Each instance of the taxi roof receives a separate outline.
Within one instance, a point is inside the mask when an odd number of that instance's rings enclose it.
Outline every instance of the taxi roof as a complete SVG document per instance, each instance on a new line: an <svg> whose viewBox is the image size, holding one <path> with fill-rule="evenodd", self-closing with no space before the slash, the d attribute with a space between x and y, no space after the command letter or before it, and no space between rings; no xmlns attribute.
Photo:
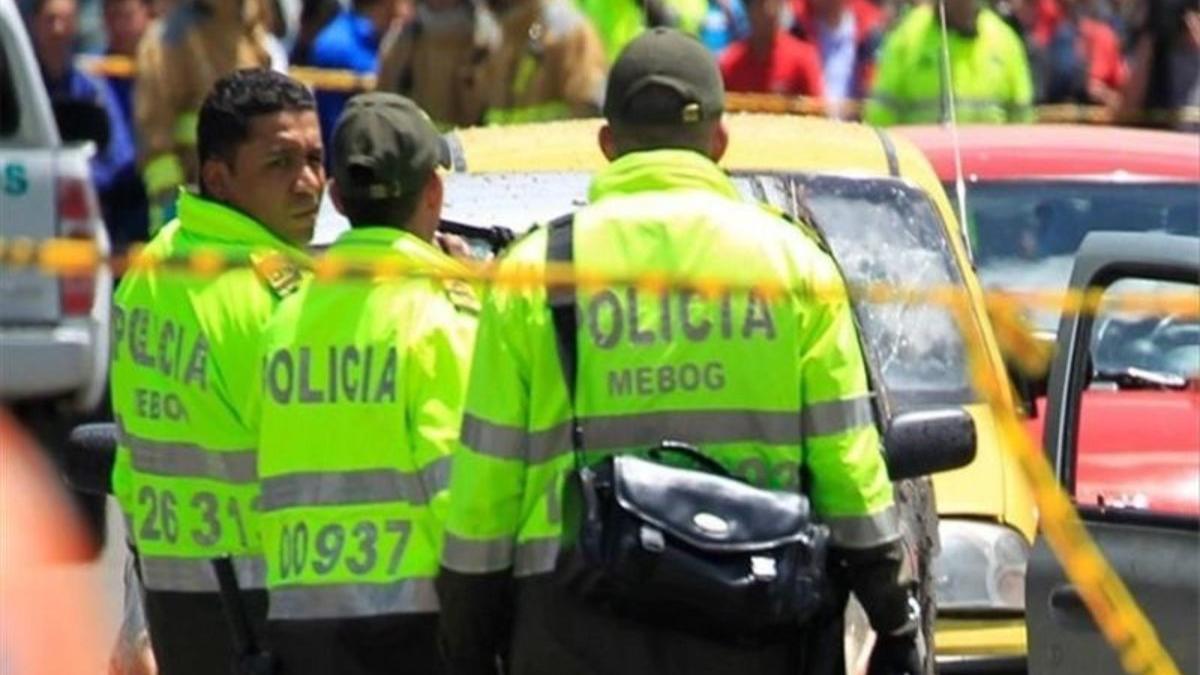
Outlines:
<svg viewBox="0 0 1200 675"><path fill-rule="evenodd" d="M917 149L906 140L863 125L795 115L730 114L724 116L731 142L721 165L729 171L785 171L815 173L849 173L880 177L899 174L929 189L928 179L937 182L931 168ZM608 163L598 148L597 135L603 119L586 119L512 126L471 128L452 132L457 170L472 173L535 171L597 171Z"/></svg>

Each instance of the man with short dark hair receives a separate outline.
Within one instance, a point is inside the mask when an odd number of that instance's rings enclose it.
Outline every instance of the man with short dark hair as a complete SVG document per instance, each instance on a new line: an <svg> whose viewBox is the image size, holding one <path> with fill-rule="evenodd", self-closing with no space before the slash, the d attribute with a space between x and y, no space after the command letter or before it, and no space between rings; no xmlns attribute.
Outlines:
<svg viewBox="0 0 1200 675"><path fill-rule="evenodd" d="M240 70L217 81L200 108L197 136L200 193L184 192L179 196L179 215L155 236L117 290L113 307L112 402L120 437L112 484L137 551L151 641L160 672L166 675L215 675L234 672L235 655L210 559L231 555L253 629L261 633L267 605L257 513L258 489L252 403L262 384L256 374L263 328L278 302L298 288L324 184L323 151L312 94L302 83L267 69ZM171 261L200 259L215 254L227 262L201 273L168 266Z"/></svg>
<svg viewBox="0 0 1200 675"><path fill-rule="evenodd" d="M383 264L402 273L311 284L283 303L267 329L258 449L262 498L262 526L268 571L270 641L286 675L391 675L397 673L436 675L444 671L437 640L438 603L434 587L447 492L451 450L459 429L478 306L462 266L439 249L436 239L444 189L436 168L448 161L447 149L426 114L411 101L394 94L375 92L351 98L333 133L331 198L352 225L329 249L328 256L365 273Z"/></svg>
<svg viewBox="0 0 1200 675"><path fill-rule="evenodd" d="M869 389L854 317L834 260L802 228L743 198L718 164L729 141L722 119L725 96L717 66L700 42L676 30L649 30L627 45L610 72L599 145L611 164L592 179L588 207L517 242L500 263L497 275L538 273L556 250L568 249L579 278L714 280L727 289L710 294L674 288L655 294L638 285L580 286L570 290L579 330L556 341L564 305L551 306L548 288L495 286L484 300L463 425L451 475L451 498L438 587L449 658L454 675L490 675L503 658L511 675L698 675L790 674L800 672L806 658L802 630L747 635L741 625L723 626L722 639L687 631L683 615L650 622L619 611L602 588L580 588L571 576L572 532L563 490L567 475L610 454L635 453L670 441L686 443L758 487L806 492L816 516L831 530L831 552L880 636L876 660L898 672L919 672L918 616L903 573L898 521L869 400ZM643 529L646 575L656 566L654 538ZM578 345L572 369L562 354L572 338ZM782 291L769 299L753 289L766 285Z"/></svg>

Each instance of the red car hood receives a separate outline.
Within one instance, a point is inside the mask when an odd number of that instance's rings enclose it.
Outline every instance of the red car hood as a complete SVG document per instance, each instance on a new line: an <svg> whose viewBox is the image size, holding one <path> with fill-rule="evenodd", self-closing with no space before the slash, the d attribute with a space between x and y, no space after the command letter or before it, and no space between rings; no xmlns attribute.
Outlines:
<svg viewBox="0 0 1200 675"><path fill-rule="evenodd" d="M1105 504L1109 506L1136 508L1183 515L1200 515L1200 390L1176 391L1118 391L1088 390L1083 393L1077 466L1076 501L1080 504ZM1039 416L1028 423L1029 432L1041 443L1045 416L1045 399L1038 399Z"/></svg>

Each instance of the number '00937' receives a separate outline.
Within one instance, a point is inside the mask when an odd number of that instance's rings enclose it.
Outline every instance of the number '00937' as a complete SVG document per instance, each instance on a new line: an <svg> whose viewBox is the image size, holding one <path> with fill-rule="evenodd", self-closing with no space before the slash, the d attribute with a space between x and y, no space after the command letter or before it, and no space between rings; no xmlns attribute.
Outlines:
<svg viewBox="0 0 1200 675"><path fill-rule="evenodd" d="M282 580L295 577L309 570L319 576L329 575L342 565L353 575L363 576L375 573L381 561L380 548L387 556L386 575L395 575L400 567L411 529L411 523L403 520L388 520L384 522L382 534L376 522L365 520L346 524L334 523L326 524L317 529L302 521L282 526L277 554L277 569Z"/></svg>

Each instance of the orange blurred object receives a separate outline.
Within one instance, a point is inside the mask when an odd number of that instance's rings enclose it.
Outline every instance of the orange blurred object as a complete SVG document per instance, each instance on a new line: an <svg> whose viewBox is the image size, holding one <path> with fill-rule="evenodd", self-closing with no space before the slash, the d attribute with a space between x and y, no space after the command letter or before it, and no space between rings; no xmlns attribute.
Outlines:
<svg viewBox="0 0 1200 675"><path fill-rule="evenodd" d="M89 586L79 568L66 565L64 561L77 560L86 553L87 545L82 525L76 521L56 473L33 442L6 409L0 408L0 669L7 675L65 675L103 673L106 661L98 590Z"/></svg>

